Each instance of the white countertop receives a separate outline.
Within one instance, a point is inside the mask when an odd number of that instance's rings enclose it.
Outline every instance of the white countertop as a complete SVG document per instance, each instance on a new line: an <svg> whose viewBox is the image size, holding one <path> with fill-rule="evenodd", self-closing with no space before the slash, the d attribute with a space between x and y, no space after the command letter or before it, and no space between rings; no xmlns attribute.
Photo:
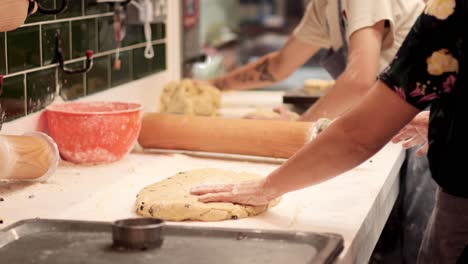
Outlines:
<svg viewBox="0 0 468 264"><path fill-rule="evenodd" d="M200 158L177 154L156 154L132 153L119 162L113 164L87 167L62 163L56 174L45 184L13 183L0 185L0 197L5 198L0 204L0 218L5 222L0 228L20 220L38 217L42 218L108 221L136 216L133 206L137 192L145 186L171 176L179 171L210 167L229 169L237 171L247 171L266 175L279 165L233 160ZM202 223L194 222L181 224L190 225L235 228L245 228L339 233L345 238L345 248L340 258L340 263L366 263L369 258L391 210L398 192L398 172L405 156L400 146L390 144L369 161L357 168L341 176L320 185L285 195L279 205L262 215L253 218L211 223Z"/></svg>

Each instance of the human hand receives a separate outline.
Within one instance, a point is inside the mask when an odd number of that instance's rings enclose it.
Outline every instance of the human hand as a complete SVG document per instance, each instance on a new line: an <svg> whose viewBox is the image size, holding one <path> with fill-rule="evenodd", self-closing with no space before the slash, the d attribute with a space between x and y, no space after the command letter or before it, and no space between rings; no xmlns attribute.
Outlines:
<svg viewBox="0 0 468 264"><path fill-rule="evenodd" d="M191 194L199 196L199 201L204 203L213 202L229 202L246 205L259 206L268 205L273 200L279 196L275 191L265 187L265 180L258 180L256 181L248 181L237 184L202 185L201 186L197 186L191 189Z"/></svg>
<svg viewBox="0 0 468 264"><path fill-rule="evenodd" d="M419 147L416 153L417 156L422 156L427 152L429 147L428 142L428 133L429 115L429 111L424 111L420 113L407 125L395 136L393 137L392 142L397 143L403 142L402 146L407 149L417 146Z"/></svg>

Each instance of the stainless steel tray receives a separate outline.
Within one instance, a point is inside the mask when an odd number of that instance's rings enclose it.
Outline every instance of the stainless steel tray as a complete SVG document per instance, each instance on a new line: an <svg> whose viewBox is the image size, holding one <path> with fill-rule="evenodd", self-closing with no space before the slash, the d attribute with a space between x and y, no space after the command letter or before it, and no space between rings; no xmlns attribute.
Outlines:
<svg viewBox="0 0 468 264"><path fill-rule="evenodd" d="M292 232L276 232L269 231L190 227L163 224L159 227L163 242L159 248L143 250L126 251L113 247L112 238L113 224L105 222L90 222L34 219L18 222L0 232L0 264L43 264L76 264L80 263L99 264L105 264L130 263L134 264L159 263L170 264L174 263L201 264L221 263L228 264L253 263L264 264L288 263L292 264L333 263L343 248L343 239L339 235Z"/></svg>

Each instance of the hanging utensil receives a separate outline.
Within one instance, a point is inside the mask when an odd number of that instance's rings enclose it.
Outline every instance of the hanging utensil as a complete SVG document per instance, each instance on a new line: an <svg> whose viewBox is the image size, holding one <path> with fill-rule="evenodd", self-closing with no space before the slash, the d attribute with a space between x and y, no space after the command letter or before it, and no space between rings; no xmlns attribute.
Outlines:
<svg viewBox="0 0 468 264"><path fill-rule="evenodd" d="M122 46L122 42L126 35L126 11L127 5L133 0L96 0L97 4L101 3L105 3L109 4L113 7L114 11L114 36L116 44L116 53L114 62L113 66L115 70L121 70L120 50Z"/></svg>
<svg viewBox="0 0 468 264"><path fill-rule="evenodd" d="M82 68L77 68L73 69L66 66L62 48L62 41L61 34L60 30L56 30L55 39L56 37L55 58L55 62L59 62L59 69L63 72L67 74L83 74L89 72L92 68L94 63L93 60L93 50L86 50L86 66ZM55 95L52 104L63 103L63 100L61 96L61 88L62 84L60 82L57 86Z"/></svg>
<svg viewBox="0 0 468 264"><path fill-rule="evenodd" d="M63 13L63 12L67 9L69 0L58 0L60 3L59 7L55 9L53 9L47 8L42 5L40 0L35 0L38 6L38 12L48 15L55 15ZM31 1L33 0L29 0Z"/></svg>
<svg viewBox="0 0 468 264"><path fill-rule="evenodd" d="M62 47L62 43L61 34L60 30L56 30L56 46L55 51L56 59L60 66L60 69L64 72L68 74L81 74L89 72L92 69L93 65L93 51L91 50L87 50L86 53L86 66L83 68L79 68L73 69L69 68L65 65L63 52Z"/></svg>
<svg viewBox="0 0 468 264"><path fill-rule="evenodd" d="M144 33L146 42L146 46L145 50L144 55L146 59L151 59L155 57L154 49L152 43L152 30L151 25L154 21L154 6L152 0L135 0L129 3L134 6L138 11L139 22L143 24L144 28Z"/></svg>
<svg viewBox="0 0 468 264"><path fill-rule="evenodd" d="M115 70L121 70L120 50L122 46L122 42L126 35L126 19L125 6L123 5L117 4L115 5L114 6L114 36L116 44L116 53L114 62L114 66L113 64Z"/></svg>

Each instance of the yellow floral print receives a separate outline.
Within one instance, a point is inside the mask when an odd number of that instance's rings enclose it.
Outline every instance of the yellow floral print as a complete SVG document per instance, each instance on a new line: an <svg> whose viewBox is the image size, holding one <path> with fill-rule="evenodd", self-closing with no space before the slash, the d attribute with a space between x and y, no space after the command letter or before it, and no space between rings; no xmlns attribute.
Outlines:
<svg viewBox="0 0 468 264"><path fill-rule="evenodd" d="M427 70L430 74L435 76L439 76L447 72L458 72L459 68L459 65L458 60L453 57L447 49L441 49L441 50L434 52L426 61L428 66Z"/></svg>
<svg viewBox="0 0 468 264"><path fill-rule="evenodd" d="M454 13L456 5L456 0L429 0L426 8L425 13L428 15L434 16L440 20L444 20Z"/></svg>

